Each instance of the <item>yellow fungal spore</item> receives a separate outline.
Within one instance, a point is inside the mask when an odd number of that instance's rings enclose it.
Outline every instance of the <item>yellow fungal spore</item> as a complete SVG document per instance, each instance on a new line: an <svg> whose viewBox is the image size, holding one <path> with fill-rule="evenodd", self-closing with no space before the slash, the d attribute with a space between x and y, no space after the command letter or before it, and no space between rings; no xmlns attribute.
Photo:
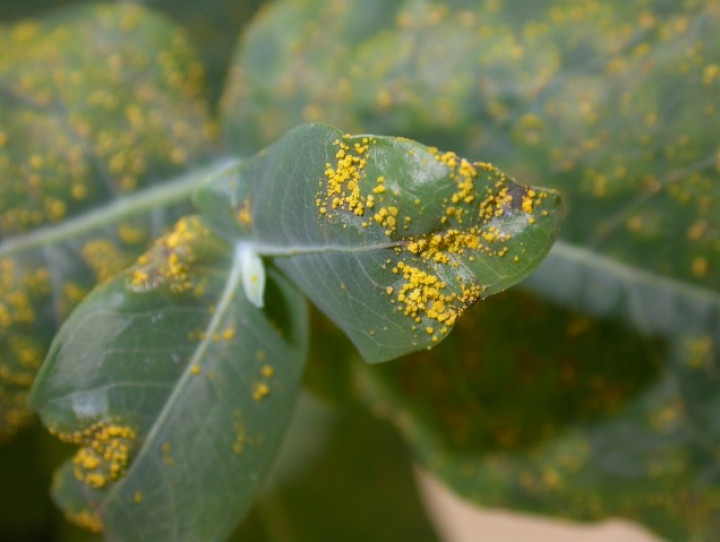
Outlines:
<svg viewBox="0 0 720 542"><path fill-rule="evenodd" d="M137 436L135 431L131 427L108 422L99 422L87 428L68 434L58 434L59 438L64 441L82 445L72 459L75 475L78 480L95 489L100 489L121 477L129 463L131 451Z"/></svg>
<svg viewBox="0 0 720 542"><path fill-rule="evenodd" d="M270 390L269 386L265 383L256 383L253 390L253 396L254 400L258 402L262 400L270 394Z"/></svg>

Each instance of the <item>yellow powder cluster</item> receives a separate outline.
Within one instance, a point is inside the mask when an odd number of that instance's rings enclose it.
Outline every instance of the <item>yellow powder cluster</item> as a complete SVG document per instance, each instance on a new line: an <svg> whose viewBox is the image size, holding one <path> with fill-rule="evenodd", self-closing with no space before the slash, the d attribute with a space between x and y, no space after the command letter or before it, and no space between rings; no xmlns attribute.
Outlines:
<svg viewBox="0 0 720 542"><path fill-rule="evenodd" d="M0 132L0 200L3 204L0 220L1 235L31 230L42 225L57 223L113 196L131 191L149 183L149 169L177 168L208 151L208 141L215 129L202 98L202 68L184 34L149 16L137 5L100 6L75 22L61 21L40 25L19 24L10 26L0 40L5 46L0 57L0 84L18 99L16 105L7 109L8 115ZM121 23L128 13L138 18L140 30L124 41L129 32ZM155 29L155 47L147 47L147 29ZM61 117L56 110L65 111Z"/></svg>
<svg viewBox="0 0 720 542"><path fill-rule="evenodd" d="M391 236L396 231L397 223L397 219L399 212L398 208L394 206L389 206L387 207L381 207L373 216L373 220L380 225L386 228L385 233L387 236Z"/></svg>
<svg viewBox="0 0 720 542"><path fill-rule="evenodd" d="M1 259L0 264L0 329L7 329L14 324L19 323L29 324L35 321L36 315L33 305L33 299L43 296L50 292L50 278L48 270L44 268L38 268L32 271L22 270L13 259Z"/></svg>
<svg viewBox="0 0 720 542"><path fill-rule="evenodd" d="M255 401L260 401L270 394L270 388L265 382L255 383L253 390L253 397Z"/></svg>
<svg viewBox="0 0 720 542"><path fill-rule="evenodd" d="M439 334L445 334L463 311L481 297L484 287L476 284L465 284L460 280L450 288L439 276L436 266L449 265L459 268L462 256L473 262L475 254L466 255L468 251L494 257L503 257L509 250L505 243L510 240L510 235L499 230L491 221L503 215L514 203L508 178L491 164L480 162L472 163L451 152L441 152L431 147L430 154L449 169L448 176L453 183L453 190L444 201L438 230L427 235L402 239L402 244L394 249L399 258L393 272L402 275L403 282L385 288L386 293L401 312L418 324L431 319L440 325L427 325L425 330L436 342ZM361 143L350 144L346 135L342 140L335 140L337 165L325 164L326 189L316 200L320 213L331 217L333 210L342 209L367 218L361 224L363 228L375 223L384 228L385 235L393 238L401 225L407 226L413 220L396 205L382 205L382 197L388 190L386 180L382 175L375 180L375 186L366 194L361 193L360 185L367 162L367 151L374 141L364 138ZM522 212L531 215L542 201L533 190L523 192L519 202ZM482 190L478 188L478 177L483 174ZM263 396L262 389L256 388L255 398Z"/></svg>
<svg viewBox="0 0 720 542"><path fill-rule="evenodd" d="M130 461L131 450L137 435L131 427L105 421L101 421L85 429L67 434L56 434L62 441L82 445L72 459L76 478L94 489L99 489L121 477Z"/></svg>
<svg viewBox="0 0 720 542"><path fill-rule="evenodd" d="M331 215L334 209L343 209L351 212L358 216L363 216L366 210L374 206L374 196L363 197L360 193L360 182L363 170L367 163L365 156L372 142L369 138L363 138L360 143L355 143L351 146L346 142L350 135L345 135L343 140L337 140L333 143L338 147L335 157L337 161L335 166L326 162L325 176L327 181L325 193L319 195L316 201L320 213Z"/></svg>
<svg viewBox="0 0 720 542"><path fill-rule="evenodd" d="M461 284L460 294L449 291L447 284L434 275L400 261L392 271L402 274L405 282L397 289L391 288L387 290L388 295L394 295L394 299L399 303L398 308L405 315L410 317L417 323L421 323L423 317L434 320L441 324L440 333L444 334L448 332L448 326L452 326L463 311L477 301L481 296L483 288L475 284L468 286ZM434 328L427 328L426 331L437 339Z"/></svg>
<svg viewBox="0 0 720 542"><path fill-rule="evenodd" d="M510 250L505 246L494 248L494 243L506 243L511 237L488 223L493 219L502 216L513 201L513 196L509 194L507 177L491 164L479 162L471 163L451 152L441 152L431 149L434 158L451 169L449 175L455 184L455 190L444 203L445 211L441 219L445 229L421 238L407 239L400 253L406 252L426 262L431 266L448 265L459 267L460 263L459 257L465 255L467 251L480 252L492 257L502 257ZM437 275L408 264L408 258L402 258L392 270L397 274L402 274L404 282L398 287L387 287L386 292L398 306L398 310L418 323L428 319L437 321L441 326L426 326L425 332L432 336L433 341L438 340L438 334L445 334L465 309L480 299L485 287L477 284L465 284L459 279L459 291L453 291ZM530 215L541 200L533 190L523 194L522 211ZM481 172L495 180L481 195L476 186L476 180ZM397 211L385 213L380 209L376 215L383 220L397 216ZM473 262L474 255L467 258Z"/></svg>
<svg viewBox="0 0 720 542"><path fill-rule="evenodd" d="M125 222L118 224L117 231L118 237L124 244L133 245L144 243L147 241L148 236L148 232L145 228L136 226L130 223Z"/></svg>
<svg viewBox="0 0 720 542"><path fill-rule="evenodd" d="M180 220L170 233L157 240L154 246L145 254L141 256L132 272L129 284L131 288L142 291L150 289L162 283L166 284L172 293L183 293L189 291L193 286L191 271L192 265L197 261L193 245L201 238L208 235L208 231L202 225L197 217L187 217Z"/></svg>
<svg viewBox="0 0 720 542"><path fill-rule="evenodd" d="M253 397L255 401L260 401L270 394L270 388L267 382L274 376L275 372L274 367L266 363L260 367L260 373L265 380L263 381L256 382L253 388Z"/></svg>
<svg viewBox="0 0 720 542"><path fill-rule="evenodd" d="M236 219L241 225L246 226L250 226L252 223L251 204L249 199L245 199L241 205L236 211Z"/></svg>

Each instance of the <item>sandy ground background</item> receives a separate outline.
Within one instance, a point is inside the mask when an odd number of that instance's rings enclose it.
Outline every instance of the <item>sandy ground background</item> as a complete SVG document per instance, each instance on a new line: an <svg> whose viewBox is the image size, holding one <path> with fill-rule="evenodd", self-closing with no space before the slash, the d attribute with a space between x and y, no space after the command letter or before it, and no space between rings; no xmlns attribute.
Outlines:
<svg viewBox="0 0 720 542"><path fill-rule="evenodd" d="M418 471L417 477L421 492L439 534L447 542L664 542L642 528L627 521L615 520L590 525L566 521L548 520L535 516L495 509L483 509L465 502L450 492L436 480L423 472Z"/></svg>

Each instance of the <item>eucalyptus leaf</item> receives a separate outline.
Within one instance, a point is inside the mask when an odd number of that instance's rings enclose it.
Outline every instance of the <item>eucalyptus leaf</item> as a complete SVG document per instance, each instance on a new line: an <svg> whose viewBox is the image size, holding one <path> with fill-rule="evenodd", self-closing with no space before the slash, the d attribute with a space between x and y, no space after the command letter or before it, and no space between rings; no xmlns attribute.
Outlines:
<svg viewBox="0 0 720 542"><path fill-rule="evenodd" d="M213 154L212 125L201 97L200 68L182 30L134 5L115 4L83 7L56 13L45 19L24 21L0 28L0 180L0 439L13 433L31 418L24 401L54 333L66 316L91 288L133 262L151 241L188 209L189 194L215 166L203 166Z"/></svg>
<svg viewBox="0 0 720 542"><path fill-rule="evenodd" d="M194 200L205 217L222 237L252 243L255 253L274 258L276 263L324 313L342 328L368 362L383 361L436 344L446 336L462 313L476 301L503 290L525 277L540 263L556 237L562 217L559 196L552 191L522 187L488 163L471 163L450 152L441 152L406 139L365 135L351 136L324 125L311 125L296 127L274 144L239 165L235 174L222 175L199 190Z"/></svg>
<svg viewBox="0 0 720 542"><path fill-rule="evenodd" d="M243 263L235 250L210 232L196 216L180 220L173 231L161 239L131 268L97 289L75 310L58 334L32 391L31 402L51 431L81 448L59 473L52 494L70 518L102 531L110 540L224 540L247 510L278 450L298 389L305 358L307 323L304 300L276 270L269 270L264 309L260 309L243 295Z"/></svg>

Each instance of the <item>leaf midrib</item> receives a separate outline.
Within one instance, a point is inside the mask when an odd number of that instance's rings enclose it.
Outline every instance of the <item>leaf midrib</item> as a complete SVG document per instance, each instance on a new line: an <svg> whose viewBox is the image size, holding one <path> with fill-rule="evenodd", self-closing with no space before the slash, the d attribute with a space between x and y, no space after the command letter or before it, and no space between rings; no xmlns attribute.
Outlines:
<svg viewBox="0 0 720 542"><path fill-rule="evenodd" d="M188 200L201 183L219 173L224 173L228 168L237 166L237 160L223 159L180 176L172 180L108 202L58 224L48 224L28 232L16 235L0 242L0 259L7 258L22 252L65 241L76 239L83 235L116 223L127 217L144 213L155 207L165 206Z"/></svg>

